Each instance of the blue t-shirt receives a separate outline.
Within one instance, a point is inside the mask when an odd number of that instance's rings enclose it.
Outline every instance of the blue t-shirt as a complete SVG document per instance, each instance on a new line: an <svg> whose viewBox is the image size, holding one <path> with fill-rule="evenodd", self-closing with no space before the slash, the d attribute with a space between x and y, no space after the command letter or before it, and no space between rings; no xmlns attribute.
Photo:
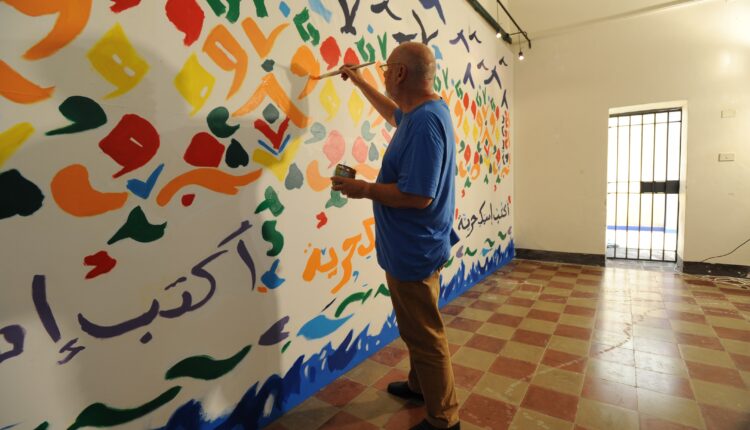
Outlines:
<svg viewBox="0 0 750 430"><path fill-rule="evenodd" d="M406 114L396 109L395 116L397 129L385 153L377 180L378 183L395 183L401 192L432 198L431 204L426 209L392 208L374 201L373 206L376 229L376 246L378 262L383 269L396 278L405 281L412 281L425 279L449 259L452 245L459 240L453 229L453 217L455 209L455 146L453 129L448 106L442 99L426 102Z"/></svg>

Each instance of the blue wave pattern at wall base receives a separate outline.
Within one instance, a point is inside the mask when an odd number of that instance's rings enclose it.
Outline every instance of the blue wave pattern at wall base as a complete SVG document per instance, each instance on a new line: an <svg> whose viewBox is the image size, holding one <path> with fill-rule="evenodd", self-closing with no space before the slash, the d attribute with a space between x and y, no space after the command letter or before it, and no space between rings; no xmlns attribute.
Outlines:
<svg viewBox="0 0 750 430"><path fill-rule="evenodd" d="M267 379L259 389L257 382L248 390L235 408L233 412L226 416L212 421L205 420L200 402L193 400L178 408L163 429L168 430L250 430L264 427L360 363L399 336L394 313L392 312L377 335L369 335L369 325L355 337L352 330L335 350L329 342L321 352L311 356L307 361L303 361L306 356L300 356L284 377L273 375ZM441 307L460 295L504 265L511 261L514 256L514 244L512 240L503 252L500 247L482 264L475 262L467 272L464 262L449 283L441 286L440 303Z"/></svg>

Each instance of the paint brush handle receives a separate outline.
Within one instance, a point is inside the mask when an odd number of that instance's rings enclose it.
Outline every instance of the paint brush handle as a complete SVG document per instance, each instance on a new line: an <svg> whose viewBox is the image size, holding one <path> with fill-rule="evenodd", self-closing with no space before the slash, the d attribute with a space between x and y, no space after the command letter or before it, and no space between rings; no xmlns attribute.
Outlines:
<svg viewBox="0 0 750 430"><path fill-rule="evenodd" d="M340 70L336 70L336 71L329 72L321 75L315 76L310 76L311 79L313 79L317 80L333 76L340 75L341 71ZM350 70L354 70L369 66L375 64L374 60L373 62L364 63L350 68L352 69Z"/></svg>

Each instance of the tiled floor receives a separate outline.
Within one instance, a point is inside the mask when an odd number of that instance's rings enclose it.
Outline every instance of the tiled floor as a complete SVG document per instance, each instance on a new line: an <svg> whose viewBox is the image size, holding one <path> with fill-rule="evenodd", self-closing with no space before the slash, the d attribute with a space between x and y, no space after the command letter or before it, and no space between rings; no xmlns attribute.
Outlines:
<svg viewBox="0 0 750 430"><path fill-rule="evenodd" d="M463 429L643 429L710 429L733 430L750 429L750 290L747 281L687 276L672 272L639 270L622 266L606 268L515 260L442 309L451 345ZM389 382L406 378L408 363L405 345L399 339L269 426L274 429L406 429L420 421L424 414L423 407L396 399L384 391Z"/></svg>

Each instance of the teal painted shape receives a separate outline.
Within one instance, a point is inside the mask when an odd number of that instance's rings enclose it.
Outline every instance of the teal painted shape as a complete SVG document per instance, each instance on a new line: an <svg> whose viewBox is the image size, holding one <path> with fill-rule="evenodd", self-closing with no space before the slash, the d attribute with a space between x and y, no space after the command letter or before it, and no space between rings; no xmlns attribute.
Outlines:
<svg viewBox="0 0 750 430"><path fill-rule="evenodd" d="M270 220L264 222L262 228L262 235L263 239L272 244L272 248L266 253L269 256L274 257L278 255L283 248L284 244L284 238L282 234L276 230L276 220Z"/></svg>
<svg viewBox="0 0 750 430"><path fill-rule="evenodd" d="M209 356L204 355L189 357L180 361L169 369L164 377L168 380L183 377L205 380L211 380L216 379L228 373L236 367L248 353L251 349L251 345L248 345L232 356L223 360L217 360Z"/></svg>
<svg viewBox="0 0 750 430"><path fill-rule="evenodd" d="M325 209L329 208L333 206L340 208L344 206L348 201L348 199L342 196L342 195L339 191L335 191L331 190L330 199L326 202Z"/></svg>
<svg viewBox="0 0 750 430"><path fill-rule="evenodd" d="M130 238L136 241L144 243L155 241L163 237L167 222L160 225L154 225L149 222L140 206L136 206L130 213L125 223L106 244L110 245L124 239Z"/></svg>
<svg viewBox="0 0 750 430"><path fill-rule="evenodd" d="M304 182L304 175L296 164L297 163L291 163L288 174L285 180L285 188L288 190L297 189L301 188Z"/></svg>
<svg viewBox="0 0 750 430"><path fill-rule="evenodd" d="M59 106L59 110L66 119L70 120L73 123L67 126L46 132L48 136L54 135L75 133L97 128L103 125L107 122L107 117L104 111L97 102L87 97L81 96L70 96Z"/></svg>
<svg viewBox="0 0 750 430"><path fill-rule="evenodd" d="M268 104L262 112L263 119L270 124L272 124L278 119L280 114L278 109L272 104Z"/></svg>
<svg viewBox="0 0 750 430"><path fill-rule="evenodd" d="M240 126L239 124L231 126L227 124L227 122L230 116L229 111L224 107L217 107L210 112L207 117L207 124L212 133L217 137L222 138L226 138L231 136L238 130Z"/></svg>
<svg viewBox="0 0 750 430"><path fill-rule="evenodd" d="M306 323L298 332L298 336L302 336L309 340L323 338L331 334L349 320L354 315L350 315L342 319L332 320L323 315L319 315Z"/></svg>
<svg viewBox="0 0 750 430"><path fill-rule="evenodd" d="M311 126L309 130L312 135L312 137L308 139L303 143L307 144L314 143L318 142L322 140L326 137L326 132L327 132L326 128L322 123L316 122Z"/></svg>
<svg viewBox="0 0 750 430"><path fill-rule="evenodd" d="M276 192L271 186L268 186L264 192L265 200L259 204L256 208L254 213L257 214L267 209L277 218L284 210L284 205L280 201Z"/></svg>
<svg viewBox="0 0 750 430"><path fill-rule="evenodd" d="M368 153L368 157L369 161L375 161L379 159L380 155L379 151L378 151L376 145L375 147L374 143L370 143L370 147Z"/></svg>
<svg viewBox="0 0 750 430"><path fill-rule="evenodd" d="M147 415L175 398L182 388L179 385L168 390L149 402L138 407L129 409L119 409L111 407L102 403L95 403L85 408L78 416L75 421L67 430L73 430L85 427L109 427L124 424Z"/></svg>
<svg viewBox="0 0 750 430"><path fill-rule="evenodd" d="M247 166L249 162L249 156L239 141L231 138L231 142L227 150L225 156L225 161L227 165L231 168L237 168L241 166Z"/></svg>

